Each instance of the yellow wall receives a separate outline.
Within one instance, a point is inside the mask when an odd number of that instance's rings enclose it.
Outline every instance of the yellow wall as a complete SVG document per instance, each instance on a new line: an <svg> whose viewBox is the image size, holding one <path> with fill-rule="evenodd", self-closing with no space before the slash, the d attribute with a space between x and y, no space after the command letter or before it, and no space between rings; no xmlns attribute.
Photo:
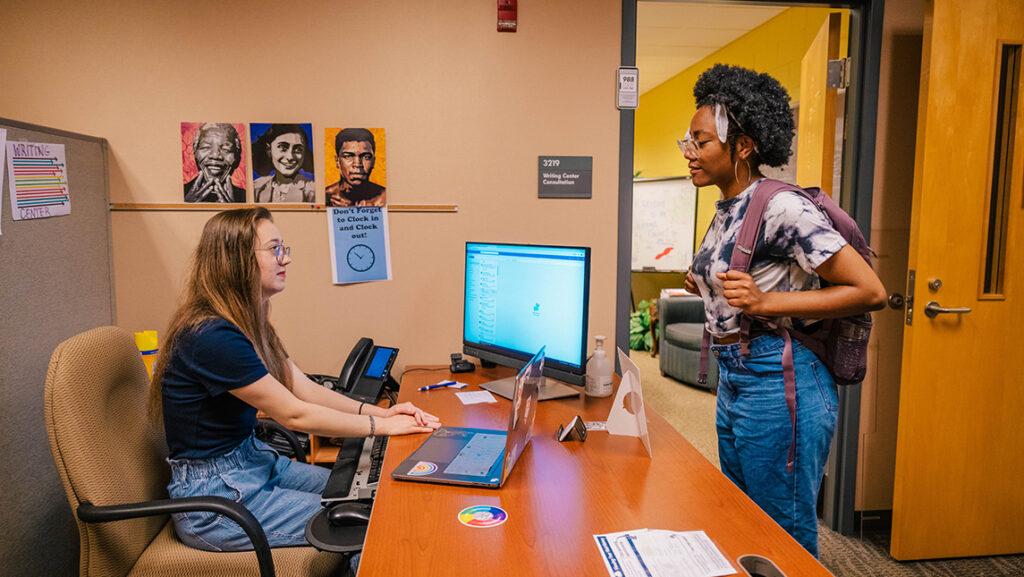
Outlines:
<svg viewBox="0 0 1024 577"><path fill-rule="evenodd" d="M287 290L273 299L273 319L293 357L307 371L337 374L352 343L362 334L401 349L398 364L446 362L449 353L461 350L463 243L468 240L574 244L593 246L590 333L614 335L619 114L611 92L594 89L611 83L620 60L620 1L599 0L582 20L573 0L541 1L521 10L518 33L496 33L494 4L472 0L456 0L413 9L402 0L357 3L208 1L85 3L39 0L3 6L0 108L4 117L108 138L111 202L182 202L179 122L188 121L245 122L312 122L315 136L334 126L384 127L387 131L388 201L395 204L438 203L459 205L455 214L394 213L390 219L393 281L343 286L331 285L326 214L321 212L277 213L277 223L292 251ZM183 270L209 212L113 212L112 227L118 324L133 330L164 329L180 289ZM537 200L537 155L592 155L595 181L592 200ZM323 196L322 159L317 155L318 198Z"/></svg>
<svg viewBox="0 0 1024 577"><path fill-rule="evenodd" d="M636 115L634 171L640 170L643 178L665 177L687 175L686 162L675 141L683 137L696 110L693 95L693 87L699 75L717 62L741 66L772 75L786 88L794 102L799 98L802 59L830 10L826 8L790 8L642 95ZM701 239L714 214L714 203L721 196L716 187L699 190L697 225L698 235ZM847 20L844 16L844 32L841 43L847 43Z"/></svg>

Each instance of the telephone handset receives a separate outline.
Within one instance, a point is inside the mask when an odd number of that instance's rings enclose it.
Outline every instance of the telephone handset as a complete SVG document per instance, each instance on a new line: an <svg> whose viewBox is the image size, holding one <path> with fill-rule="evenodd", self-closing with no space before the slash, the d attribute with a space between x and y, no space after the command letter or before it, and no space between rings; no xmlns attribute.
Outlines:
<svg viewBox="0 0 1024 577"><path fill-rule="evenodd" d="M354 346L343 366L335 390L359 401L375 404L379 401L385 388L397 391L398 383L389 373L397 357L398 348L375 346L371 338L363 337Z"/></svg>

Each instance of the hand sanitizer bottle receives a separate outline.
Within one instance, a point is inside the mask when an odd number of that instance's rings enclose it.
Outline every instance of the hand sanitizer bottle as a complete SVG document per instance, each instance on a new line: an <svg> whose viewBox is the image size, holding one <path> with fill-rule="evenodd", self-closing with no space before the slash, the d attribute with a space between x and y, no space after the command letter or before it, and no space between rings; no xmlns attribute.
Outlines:
<svg viewBox="0 0 1024 577"><path fill-rule="evenodd" d="M597 397L609 396L612 392L612 368L603 346L605 337L598 334L595 338L595 351L587 363L585 381L585 392L588 396Z"/></svg>

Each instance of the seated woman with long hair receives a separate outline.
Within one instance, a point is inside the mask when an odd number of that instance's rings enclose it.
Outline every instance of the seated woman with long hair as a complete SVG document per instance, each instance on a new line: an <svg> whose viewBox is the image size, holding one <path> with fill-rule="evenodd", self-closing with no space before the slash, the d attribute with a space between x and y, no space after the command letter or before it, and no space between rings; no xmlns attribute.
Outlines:
<svg viewBox="0 0 1024 577"><path fill-rule="evenodd" d="M320 498L330 472L327 468L290 461L253 436L259 410L289 429L329 437L353 437L431 432L440 425L437 418L406 402L387 408L361 403L311 382L289 357L269 319L269 298L284 290L290 253L268 210L260 207L219 212L206 223L192 262L185 293L169 324L166 342L155 367L149 406L154 417L163 420L172 474L168 489L171 497L222 496L238 501L249 509L263 526L271 546L305 545L304 526L320 508ZM173 514L178 536L189 546L212 551L235 551L253 548L240 526L211 512Z"/></svg>

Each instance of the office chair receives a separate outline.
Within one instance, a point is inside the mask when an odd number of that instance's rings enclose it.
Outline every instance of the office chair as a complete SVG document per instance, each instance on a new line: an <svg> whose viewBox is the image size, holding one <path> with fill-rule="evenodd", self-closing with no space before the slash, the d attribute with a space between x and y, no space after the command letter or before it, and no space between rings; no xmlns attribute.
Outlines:
<svg viewBox="0 0 1024 577"><path fill-rule="evenodd" d="M48 368L44 396L44 413L51 450L80 532L80 575L112 577L133 576L198 576L257 575L268 577L277 576L329 575L344 570L348 560L342 555L320 552L309 546L270 549L264 532L253 515L240 504L218 497L168 498L166 490L170 472L162 428L153 425L147 414L147 398L150 381L131 333L118 327L100 327L70 338L57 346ZM186 546L177 538L169 513L196 510L217 512L240 524L253 542L255 551L222 553L203 551Z"/></svg>
<svg viewBox="0 0 1024 577"><path fill-rule="evenodd" d="M293 431L284 427L272 419L264 417L257 419L255 437L271 445L280 455L296 460L302 463L307 463L307 450L303 445L297 434Z"/></svg>

